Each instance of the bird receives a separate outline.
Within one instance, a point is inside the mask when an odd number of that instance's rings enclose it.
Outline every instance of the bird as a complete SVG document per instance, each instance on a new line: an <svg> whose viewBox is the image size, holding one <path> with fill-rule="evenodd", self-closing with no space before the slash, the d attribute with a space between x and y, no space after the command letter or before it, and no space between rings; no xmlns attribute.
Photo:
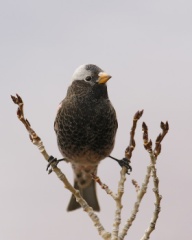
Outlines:
<svg viewBox="0 0 192 240"><path fill-rule="evenodd" d="M67 90L66 96L59 105L54 124L54 128L56 135L58 147L62 155L67 161L71 163L74 174L74 187L79 190L82 196L93 209L95 211L100 211L100 207L97 199L95 182L92 178L91 174L96 174L99 162L109 156L114 147L116 133L118 126L116 112L109 99L107 88L107 81L112 77L94 64L85 64L78 67L73 74L71 83ZM72 211L81 207L72 194L67 210L68 211Z"/></svg>

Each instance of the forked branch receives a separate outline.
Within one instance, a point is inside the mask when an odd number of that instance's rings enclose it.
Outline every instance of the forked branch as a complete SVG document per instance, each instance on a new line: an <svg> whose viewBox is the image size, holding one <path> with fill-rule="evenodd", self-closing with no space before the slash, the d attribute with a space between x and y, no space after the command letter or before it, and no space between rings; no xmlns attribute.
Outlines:
<svg viewBox="0 0 192 240"><path fill-rule="evenodd" d="M89 217L90 217L102 238L106 240L123 240L127 234L128 231L133 222L134 221L139 210L140 204L147 190L148 185L151 175L152 177L154 186L153 191L155 195L155 209L150 223L141 240L146 240L150 238L150 234L155 228L156 222L158 218L160 210L160 203L162 198L159 192L159 180L157 175L156 164L157 158L161 151L161 143L163 139L167 133L169 129L168 121L165 123L161 122L160 128L161 126L162 132L158 136L156 140L154 149L152 149L152 142L148 136L148 126L144 123L142 124L143 136L143 143L144 147L148 152L150 156L150 163L147 169L145 177L141 186L134 180L132 182L136 190L137 197L130 217L129 217L120 232L119 229L121 222L121 214L123 206L122 203L122 197L124 193L124 186L126 179L127 168L123 166L120 173L120 179L118 185L118 189L116 194L113 193L107 185L103 183L98 176L92 174L93 179L115 200L116 204L115 216L114 219L112 233L107 232L102 225L98 217L93 210L82 197L79 192L71 185L66 177L62 172L57 166L55 162L50 163L52 170L63 183L65 188L67 188L76 197L76 201L81 205L84 211L88 213ZM17 93L16 96L10 96L15 104L18 105L17 114L18 118L24 125L29 134L30 139L33 144L37 146L44 157L48 161L51 157L47 152L40 137L36 133L32 128L28 120L24 116L24 104L22 99ZM139 111L134 115L132 127L130 133L130 139L129 144L125 151L125 158L122 159L127 161L127 165L128 167L132 156L133 151L136 145L134 140L137 122L141 117L143 113L143 110Z"/></svg>
<svg viewBox="0 0 192 240"><path fill-rule="evenodd" d="M136 188L137 198L135 203L130 217L126 222L119 236L119 239L122 240L126 235L133 222L134 221L139 210L140 204L147 190L148 184L151 176L151 172L153 173L152 174L154 186L153 192L154 192L156 198L155 203L155 210L151 221L149 226L141 240L145 240L149 239L151 233L155 228L156 222L159 215L160 209L160 202L162 198L160 194L159 193L159 180L157 176L157 173L155 165L156 163L157 157L160 153L159 149L161 149L161 143L169 128L168 122L165 123L165 124L161 122L161 125L162 133L157 137L155 149L153 151L152 148L152 142L148 137L148 129L147 125L143 122L142 126L143 134L143 144L145 149L149 152L150 158L150 164L147 168L147 170L141 189L138 184L135 180L133 180L133 184Z"/></svg>
<svg viewBox="0 0 192 240"><path fill-rule="evenodd" d="M126 179L126 175L127 171L126 167L122 167L122 169L120 173L120 181L119 179L117 194L114 194L109 188L106 184L102 183L99 177L94 175L93 174L93 179L109 194L112 196L116 203L115 217L114 218L113 227L112 231L111 240L118 240L119 238L119 229L121 221L121 214L123 206L122 203L122 197L124 193L124 186ZM125 150L125 156L124 160L130 162L132 155L132 153L136 146L134 136L135 138L135 132L138 120L140 119L143 113L143 109L142 111L138 111L134 116L132 126L130 133L130 139L128 147Z"/></svg>
<svg viewBox="0 0 192 240"><path fill-rule="evenodd" d="M156 164L157 158L161 151L161 143L163 139L167 133L169 129L169 125L167 121L166 123L161 122L160 126L162 130L162 133L159 134L156 140L155 147L153 151L152 150L152 144L146 144L144 135L145 133L148 137L148 132L147 127L145 123L143 123L144 128L143 131L143 135L144 145L145 149L149 152L151 161L151 163L149 167L150 169L150 173L152 173L153 183L154 186L153 191L155 195L155 209L151 220L149 226L145 232L141 240L148 240L150 237L150 235L155 228L157 220L159 216L160 210L161 210L160 205L162 197L159 193L159 179L157 175Z"/></svg>

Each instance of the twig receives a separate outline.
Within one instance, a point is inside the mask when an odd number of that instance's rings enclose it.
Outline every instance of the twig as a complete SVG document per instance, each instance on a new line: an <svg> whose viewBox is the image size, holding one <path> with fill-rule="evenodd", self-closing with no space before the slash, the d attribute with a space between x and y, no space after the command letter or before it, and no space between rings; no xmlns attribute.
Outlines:
<svg viewBox="0 0 192 240"><path fill-rule="evenodd" d="M114 217L113 227L112 231L111 240L118 240L119 228L121 221L121 212L123 207L122 202L122 197L124 193L124 184L126 180L126 174L127 170L124 166L121 170L120 175L120 180L118 184L118 193L117 193L115 201L116 202L115 219Z"/></svg>
<svg viewBox="0 0 192 240"><path fill-rule="evenodd" d="M155 156L158 156L160 154L161 150L161 143L163 139L167 133L169 129L169 125L167 121L166 123L161 122L160 126L162 130L162 133L159 134L156 140L156 143L154 151Z"/></svg>
<svg viewBox="0 0 192 240"><path fill-rule="evenodd" d="M125 151L125 157L130 160L132 156L132 153L136 145L134 138L135 134L135 130L137 125L137 121L141 118L142 115L144 110L143 110L136 112L134 116L133 121L132 127L130 133L130 141L128 146Z"/></svg>
<svg viewBox="0 0 192 240"><path fill-rule="evenodd" d="M127 168L123 166L121 171L120 174L120 179L118 185L118 189L117 194L114 194L109 188L106 184L102 183L99 177L93 174L92 173L92 178L105 190L107 194L111 195L114 200L115 200L116 204L116 208L115 215L112 232L111 239L112 240L117 240L120 238L118 237L119 231L119 227L121 222L121 218L122 204L122 197L124 193L124 184L126 180L126 178ZM132 156L132 153L134 149L136 144L134 139L137 122L141 117L143 113L143 109L142 111L139 111L134 115L132 127L130 133L130 139L129 146L126 148L125 153L125 159L123 160L127 159L129 162ZM114 159L116 158L110 157Z"/></svg>
<svg viewBox="0 0 192 240"><path fill-rule="evenodd" d="M145 149L150 153L152 152L152 141L150 140L148 140L148 128L145 122L144 121L142 125L143 137L143 144Z"/></svg>
<svg viewBox="0 0 192 240"><path fill-rule="evenodd" d="M161 122L160 126L162 130L162 133L158 135L157 139L156 140L156 144L154 149L151 153L149 149L146 149L149 151L151 160L151 168L153 180L153 184L154 186L153 191L155 195L155 209L151 220L149 226L145 232L141 240L147 240L150 238L150 234L154 231L159 214L161 209L160 206L161 201L162 197L159 193L159 180L157 176L157 171L155 166L156 164L157 156L160 154L161 150L161 143L163 139L167 133L169 129L169 125L167 121L166 123Z"/></svg>
<svg viewBox="0 0 192 240"><path fill-rule="evenodd" d="M168 131L169 127L168 122L165 123L167 124L161 123L162 133L158 138L158 143L156 139L156 146L154 150L152 150L152 141L148 139L148 128L146 124L144 123L142 124L143 134L143 140L144 148L149 152L151 161L150 165L147 168L147 172L141 188L140 191L137 191L137 199L134 205L134 207L132 211L131 216L126 222L119 236L119 240L123 240L126 235L130 227L135 219L140 206L141 201L147 190L148 183L151 176L151 171L154 182L154 187L153 191L154 191L156 197L156 201L155 204L156 208L153 217L151 221L150 226L146 231L145 234L141 240L145 240L149 239L150 233L154 230L155 226L160 210L160 202L162 197L159 194L159 181L157 177L155 165L156 163L157 157L160 152L156 152L158 151L156 150L161 148L160 144L164 137Z"/></svg>
<svg viewBox="0 0 192 240"><path fill-rule="evenodd" d="M150 177L151 169L151 168L149 165L147 168L147 172L141 188L140 191L137 192L137 198L135 203L134 204L133 210L132 210L130 218L128 219L124 225L124 226L120 234L119 235L119 240L123 240L127 234L128 231L136 217L137 213L139 210L140 204L144 195L146 192Z"/></svg>
<svg viewBox="0 0 192 240"><path fill-rule="evenodd" d="M116 208L114 221L113 226L111 239L114 240L118 240L119 236L119 227L121 222L121 218L122 204L122 197L124 193L124 184L126 180L126 174L127 170L126 167L122 167L122 169L120 173L120 180L118 184L118 192L115 200L116 202ZM134 116L132 126L130 133L130 141L128 146L125 151L125 157L129 162L132 156L132 153L135 147L136 146L134 137L137 124L137 122L141 117L143 113L143 109L142 111L138 111Z"/></svg>
<svg viewBox="0 0 192 240"><path fill-rule="evenodd" d="M75 196L76 200L82 207L85 212L87 212L89 217L90 217L102 238L106 240L110 239L111 234L106 231L100 222L100 221L98 217L93 210L81 196L79 191L74 188L69 182L65 175L62 172L55 164L54 161L51 165L52 169L60 180L63 182L65 188L69 190ZM24 113L23 108L24 104L22 99L17 93L15 98L15 96L11 96L12 99L14 103L18 105L17 115L20 121L23 123L29 134L29 136L33 144L37 146L41 153L48 162L49 157L50 157L45 148L41 139L35 132L31 127L31 126L28 120L24 118Z"/></svg>
<svg viewBox="0 0 192 240"><path fill-rule="evenodd" d="M160 211L160 204L162 197L159 193L159 180L157 176L155 165L153 165L152 168L152 174L154 187L153 190L154 193L156 198L155 203L155 210L153 214L153 216L150 222L150 224L148 228L145 232L145 233L141 239L142 240L146 240L150 238L151 231L152 232L155 228L156 224ZM152 155L151 158L154 158Z"/></svg>
<svg viewBox="0 0 192 240"><path fill-rule="evenodd" d="M140 190L140 187L137 181L136 180L132 179L132 183L134 186L137 194Z"/></svg>
<svg viewBox="0 0 192 240"><path fill-rule="evenodd" d="M101 187L101 188L105 190L107 194L109 194L115 201L116 197L116 196L107 185L102 182L101 182L100 178L93 173L91 175L94 181L98 183Z"/></svg>

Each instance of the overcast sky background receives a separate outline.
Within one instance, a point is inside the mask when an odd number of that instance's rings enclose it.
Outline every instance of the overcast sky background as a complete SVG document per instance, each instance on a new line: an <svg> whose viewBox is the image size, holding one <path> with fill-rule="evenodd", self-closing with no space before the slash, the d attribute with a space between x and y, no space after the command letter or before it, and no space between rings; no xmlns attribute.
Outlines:
<svg viewBox="0 0 192 240"><path fill-rule="evenodd" d="M46 168L46 163L37 149L29 140L27 132L16 117L16 107L10 99L10 94L20 93L25 103L25 113L33 127L42 139L49 154L59 158L61 157L57 147L53 124L58 104L64 98L73 72L80 65L86 63L94 63L113 76L108 85L109 96L117 112L119 127L114 150L112 155L119 158L123 157L125 148L129 140L129 132L134 113L138 110L145 109L144 114L138 125L136 136L137 146L133 154L132 161L133 173L126 179L123 215L123 223L129 216L136 197L135 191L130 181L133 177L141 184L146 172L146 167L149 162L149 158L142 145L142 136L141 125L143 120L148 124L150 137L153 141L160 131L159 125L161 121L170 121L170 130L162 145L162 152L158 159L157 167L160 180L160 192L163 196L160 215L155 231L151 234L151 239L160 240L164 239L187 240L191 238L192 232L192 194L191 190L192 176L191 142L192 136L192 69L192 0L164 0L160 1L144 0L114 1L104 0L91 1L37 0L9 0L0 2L0 81L1 85L0 144L1 159L0 182L0 240L6 240L67 239L71 240L82 239L101 239L88 216L80 210L71 213L65 212L71 194L66 190L54 174L47 175ZM154 202L155 198L152 192L152 184L150 184L137 217L126 238L136 240L141 238L150 221L154 208ZM111 232L115 202L103 191L97 187L101 210L98 215L105 228ZM116 191L120 168L110 159L106 159L100 165L98 174L104 182L110 186L112 190ZM71 181L73 177L70 165L61 163L60 167Z"/></svg>

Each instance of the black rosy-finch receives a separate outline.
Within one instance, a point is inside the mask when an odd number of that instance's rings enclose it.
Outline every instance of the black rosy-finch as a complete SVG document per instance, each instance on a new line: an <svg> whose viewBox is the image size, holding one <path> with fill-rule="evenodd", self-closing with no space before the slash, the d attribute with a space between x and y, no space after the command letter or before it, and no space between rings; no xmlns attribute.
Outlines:
<svg viewBox="0 0 192 240"><path fill-rule="evenodd" d="M110 154L114 147L115 137L118 125L115 111L109 99L108 95L106 82L112 77L97 66L92 64L86 64L77 68L72 77L72 82L67 91L67 95L60 104L54 124L54 128L56 133L58 146L61 153L71 164L74 172L74 187L79 190L82 196L92 208L96 211L100 210L96 194L95 181L92 180L91 173L96 173L98 165L102 159L106 158ZM74 210L80 207L73 196L72 196L69 204L67 210L70 211Z"/></svg>

